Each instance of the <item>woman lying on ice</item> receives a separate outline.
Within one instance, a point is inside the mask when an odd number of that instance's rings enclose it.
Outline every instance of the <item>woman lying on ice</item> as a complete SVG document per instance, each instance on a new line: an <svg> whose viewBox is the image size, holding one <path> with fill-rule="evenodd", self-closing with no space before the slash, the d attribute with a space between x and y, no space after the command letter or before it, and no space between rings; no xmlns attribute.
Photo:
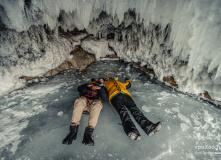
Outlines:
<svg viewBox="0 0 221 160"><path fill-rule="evenodd" d="M95 127L97 123L100 112L102 108L102 104L100 98L104 101L108 101L108 95L106 90L103 84L101 83L105 83L103 79L100 79L96 82L93 78L93 82L90 84L84 84L78 87L78 91L80 95L80 97L76 100L74 104L74 108L71 122L69 130L70 130L70 132L63 141L64 142L61 143L71 145L73 140L76 140L77 136L78 128L82 114L85 111L89 112L89 117L88 126L86 127L82 143L86 145L94 146L94 141L92 137L92 134Z"/></svg>
<svg viewBox="0 0 221 160"><path fill-rule="evenodd" d="M130 83L129 79L126 78L124 83L118 81L118 78L107 77L106 79L105 77L105 88L107 89L110 103L112 104L117 111L120 116L122 122L123 128L126 134L132 140L138 140L142 137L141 136L130 117L125 107L126 106L133 116L137 122L147 135L152 136L155 132L159 131L163 123L159 122L155 124L148 120L139 109L136 105L127 89L131 87L131 83Z"/></svg>

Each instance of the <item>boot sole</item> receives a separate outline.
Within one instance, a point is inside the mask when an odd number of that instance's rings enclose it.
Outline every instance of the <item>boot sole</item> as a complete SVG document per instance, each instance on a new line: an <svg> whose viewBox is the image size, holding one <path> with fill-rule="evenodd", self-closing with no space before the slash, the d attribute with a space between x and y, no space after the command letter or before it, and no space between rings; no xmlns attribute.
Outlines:
<svg viewBox="0 0 221 160"><path fill-rule="evenodd" d="M72 140L70 142L68 138L67 141L65 138L62 142L62 144L64 144L71 145L73 141L77 139L77 137Z"/></svg>
<svg viewBox="0 0 221 160"><path fill-rule="evenodd" d="M140 137L137 133L133 132L130 132L128 135L129 139L132 140L139 140L137 141L141 140L141 135Z"/></svg>
<svg viewBox="0 0 221 160"><path fill-rule="evenodd" d="M152 136L153 135L161 129L162 125L162 123L159 123L153 131L148 134L148 136Z"/></svg>

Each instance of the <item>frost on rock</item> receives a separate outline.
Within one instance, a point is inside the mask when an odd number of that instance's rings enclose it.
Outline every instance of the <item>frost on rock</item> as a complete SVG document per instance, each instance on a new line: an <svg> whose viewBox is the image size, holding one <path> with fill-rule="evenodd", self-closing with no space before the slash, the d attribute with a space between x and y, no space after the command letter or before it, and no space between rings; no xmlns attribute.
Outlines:
<svg viewBox="0 0 221 160"><path fill-rule="evenodd" d="M221 96L220 92L221 88L221 57L219 53L221 52L221 33L220 26L221 0L203 1L198 0L192 1L184 1L166 0L162 1L148 0L142 0L138 1L132 0L119 1L111 0L107 1L99 0L65 0L61 1L57 0L49 0L45 1L41 0L24 1L18 0L13 1L1 0L0 3L0 66L1 64L0 73L1 77L0 94L3 94L9 91L23 86L24 82L18 79L25 73L29 76L41 75L47 71L52 69L58 66L68 58L69 54L76 46L81 45L83 49L91 53L95 54L97 60L110 54L116 54L122 59L127 61L140 62L141 66L147 65L148 68L152 69L160 81L163 81L164 77L172 77L181 91L196 94L204 93L208 92L212 99L221 100ZM59 34L59 28L66 32L76 29L85 31L86 35L80 36L73 35L64 37Z"/></svg>

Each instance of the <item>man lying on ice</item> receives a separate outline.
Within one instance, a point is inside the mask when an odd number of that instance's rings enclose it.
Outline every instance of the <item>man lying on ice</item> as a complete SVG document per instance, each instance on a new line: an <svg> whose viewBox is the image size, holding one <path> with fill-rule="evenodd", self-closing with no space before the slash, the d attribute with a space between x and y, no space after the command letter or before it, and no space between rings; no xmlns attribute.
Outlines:
<svg viewBox="0 0 221 160"><path fill-rule="evenodd" d="M93 78L93 82L90 84L84 84L78 87L78 91L80 95L80 97L75 101L73 113L71 123L69 128L70 132L63 141L62 143L64 144L68 144L68 145L72 144L72 141L77 139L78 125L79 127L81 116L84 111L89 112L89 117L88 126L86 127L82 143L86 145L94 146L94 141L92 137L92 134L95 127L97 123L100 112L102 108L102 104L100 98L104 101L108 101L108 95L106 90L103 84L101 84L105 81L102 79L100 79L96 82Z"/></svg>
<svg viewBox="0 0 221 160"><path fill-rule="evenodd" d="M111 77L107 77L106 79L105 77L105 88L107 89L110 103L112 104L117 111L120 116L122 122L123 128L127 136L132 140L138 140L142 137L141 136L130 117L126 109L126 106L137 122L147 135L151 136L155 133L161 129L162 124L161 122L157 122L156 124L153 123L147 119L136 105L127 89L131 87L131 83L130 83L129 79L126 78L124 83L118 81L118 78L115 79Z"/></svg>

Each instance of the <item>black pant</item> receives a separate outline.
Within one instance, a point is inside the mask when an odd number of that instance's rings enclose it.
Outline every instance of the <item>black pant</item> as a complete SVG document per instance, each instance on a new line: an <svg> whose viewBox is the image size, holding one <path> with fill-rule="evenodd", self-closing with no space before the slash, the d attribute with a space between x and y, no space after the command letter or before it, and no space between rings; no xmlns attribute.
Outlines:
<svg viewBox="0 0 221 160"><path fill-rule="evenodd" d="M136 105L132 98L128 95L123 94L119 94L112 98L111 102L112 104L115 108L120 116L124 130L127 135L131 132L136 132L139 136L140 134L130 117L125 107L126 106L142 129L143 129L145 133L149 133L148 132L153 124L152 122L147 119Z"/></svg>

